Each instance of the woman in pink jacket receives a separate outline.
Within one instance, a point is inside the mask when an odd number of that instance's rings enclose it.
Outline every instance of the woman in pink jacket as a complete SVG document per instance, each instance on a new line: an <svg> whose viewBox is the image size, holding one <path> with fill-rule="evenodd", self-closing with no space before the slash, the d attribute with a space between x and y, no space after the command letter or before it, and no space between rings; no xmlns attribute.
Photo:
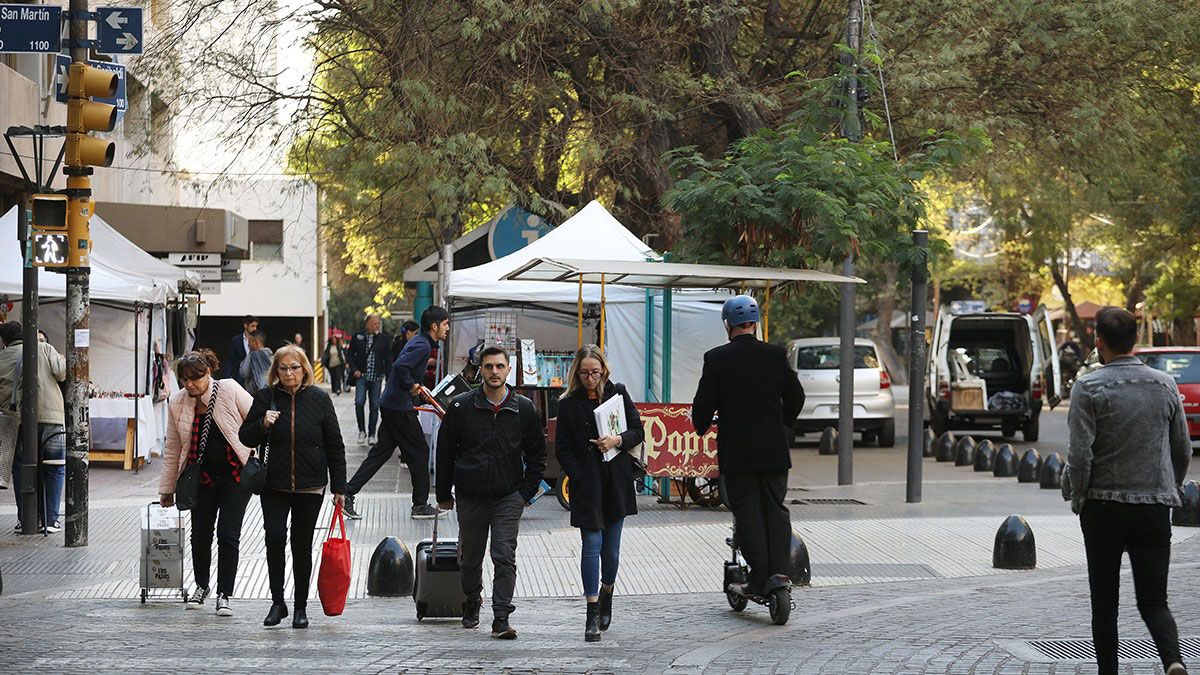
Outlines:
<svg viewBox="0 0 1200 675"><path fill-rule="evenodd" d="M176 374L183 388L170 397L168 408L168 425L159 491L161 504L166 508L174 504L177 481L188 464L200 464L201 470L197 502L192 511L191 545L196 586L186 605L188 609L200 609L210 593L211 547L215 528L218 547L216 615L224 617L232 616L229 598L233 595L243 518L251 494L239 487L240 473L252 450L239 443L238 432L253 402L251 395L232 379L215 380L212 376L219 364L212 350L187 352L176 363Z"/></svg>

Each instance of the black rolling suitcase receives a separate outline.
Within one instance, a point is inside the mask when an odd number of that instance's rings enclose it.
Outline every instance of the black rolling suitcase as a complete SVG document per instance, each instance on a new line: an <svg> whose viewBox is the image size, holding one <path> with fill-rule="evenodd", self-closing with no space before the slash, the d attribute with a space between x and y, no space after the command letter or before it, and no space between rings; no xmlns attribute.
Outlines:
<svg viewBox="0 0 1200 675"><path fill-rule="evenodd" d="M457 539L438 539L438 515L434 520L433 538L424 540L417 544L415 555L415 590L414 597L418 621L426 617L462 617L462 604L467 600L462 591L462 578L459 560L459 544Z"/></svg>

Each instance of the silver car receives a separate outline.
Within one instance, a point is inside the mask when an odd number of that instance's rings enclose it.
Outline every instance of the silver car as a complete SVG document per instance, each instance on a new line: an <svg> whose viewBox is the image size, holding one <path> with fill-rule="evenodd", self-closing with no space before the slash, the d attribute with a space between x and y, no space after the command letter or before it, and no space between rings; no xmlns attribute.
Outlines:
<svg viewBox="0 0 1200 675"><path fill-rule="evenodd" d="M839 395L840 338L799 338L789 343L788 356L790 364L796 371L805 393L804 407L794 427L797 433L818 432L838 425ZM880 447L895 447L895 406L890 376L879 360L876 346L870 339L855 339L854 397L854 431L862 433L863 442L878 441Z"/></svg>

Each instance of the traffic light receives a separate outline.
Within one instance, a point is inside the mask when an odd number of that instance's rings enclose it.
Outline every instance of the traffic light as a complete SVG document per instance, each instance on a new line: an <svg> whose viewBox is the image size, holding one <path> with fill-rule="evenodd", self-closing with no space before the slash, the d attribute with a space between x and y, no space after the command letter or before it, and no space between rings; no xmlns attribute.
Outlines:
<svg viewBox="0 0 1200 675"><path fill-rule="evenodd" d="M29 244L29 252L32 257L32 264L37 267L65 267L69 262L69 248L68 215L70 203L68 196L64 194L37 194L32 196L31 205L31 240Z"/></svg>
<svg viewBox="0 0 1200 675"><path fill-rule="evenodd" d="M115 128L117 113L116 106L91 100L95 97L108 98L115 96L118 85L118 77L116 73L91 67L85 64L76 62L71 64L68 73L68 95L66 155L67 167L102 166L111 166L115 152L115 146L113 142L87 135L92 131L111 131Z"/></svg>
<svg viewBox="0 0 1200 675"><path fill-rule="evenodd" d="M89 221L95 210L95 202L88 196L79 196L84 189L90 187L90 181L87 176L67 176L67 192L72 195L69 200L67 213L68 255L67 267L86 267L90 266L89 255L91 246ZM90 194L90 189L86 191Z"/></svg>
<svg viewBox="0 0 1200 675"><path fill-rule="evenodd" d="M52 232L63 232L67 230L68 197L64 194L34 194L32 198L31 212L32 218L32 227L35 231Z"/></svg>

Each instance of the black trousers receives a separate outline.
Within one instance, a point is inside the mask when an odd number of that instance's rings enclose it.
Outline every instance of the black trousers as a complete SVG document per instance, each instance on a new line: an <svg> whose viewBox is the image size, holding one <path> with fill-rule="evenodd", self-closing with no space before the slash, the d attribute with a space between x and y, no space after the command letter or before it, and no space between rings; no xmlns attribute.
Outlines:
<svg viewBox="0 0 1200 675"><path fill-rule="evenodd" d="M273 603L285 603L284 587L286 558L285 549L288 539L288 515L292 515L290 536L295 590L294 603L297 608L306 608L313 566L312 549L315 527L324 498L323 494L285 492L267 489L261 496L265 535L265 543L271 593Z"/></svg>
<svg viewBox="0 0 1200 675"><path fill-rule="evenodd" d="M786 494L788 471L783 471L728 475L723 476L724 486L734 518L736 538L742 553L750 567L750 582L762 588L773 574L787 574L791 541L790 513L784 504Z"/></svg>
<svg viewBox="0 0 1200 675"><path fill-rule="evenodd" d="M345 365L331 366L327 369L330 375L332 392L336 395L341 393L343 390L343 377L345 370Z"/></svg>
<svg viewBox="0 0 1200 675"><path fill-rule="evenodd" d="M516 609L512 602L515 591L517 574L516 559L520 520L525 510L524 500L517 491L506 496L495 498L457 495L457 506L463 591L468 600L480 602L483 588L482 576L485 551L488 547L490 532L490 554L494 569L492 601L493 615L497 618L506 618Z"/></svg>
<svg viewBox="0 0 1200 675"><path fill-rule="evenodd" d="M410 470L413 489L412 498L414 505L425 505L428 501L430 490L429 447L415 411L406 412L381 409L382 416L377 443L370 448L367 456L348 483L346 494L356 495L392 456L394 450L399 448L402 461Z"/></svg>
<svg viewBox="0 0 1200 675"><path fill-rule="evenodd" d="M210 588L210 577L214 528L216 532L218 552L217 579L217 593L229 596L233 595L239 560L240 536L250 493L240 489L237 483L230 479L217 486L200 486L196 505L192 510L190 538L195 581L199 587Z"/></svg>
<svg viewBox="0 0 1200 675"><path fill-rule="evenodd" d="M1123 552L1128 551L1135 590L1137 607L1154 640L1164 667L1181 660L1177 625L1167 604L1167 594L1171 539L1170 508L1164 505L1150 504L1129 504L1116 502L1088 500L1084 505L1080 517L1087 557L1092 614L1092 630L1100 675L1118 673L1117 630L1121 560Z"/></svg>

